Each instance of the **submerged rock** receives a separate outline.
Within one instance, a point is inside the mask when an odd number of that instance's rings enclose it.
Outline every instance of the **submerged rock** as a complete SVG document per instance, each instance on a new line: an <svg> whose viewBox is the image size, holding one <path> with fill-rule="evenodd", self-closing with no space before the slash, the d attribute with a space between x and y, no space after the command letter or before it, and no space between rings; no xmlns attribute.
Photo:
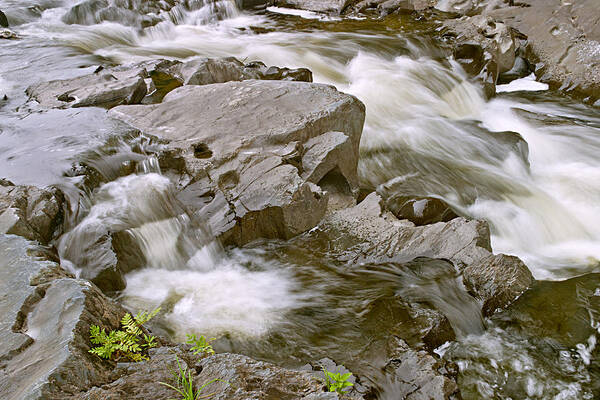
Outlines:
<svg viewBox="0 0 600 400"><path fill-rule="evenodd" d="M63 219L63 207L64 199L61 193L55 189L43 189L33 186L16 186L5 180L0 180L0 233L15 234L31 240L35 240L42 244L48 244L61 230Z"/></svg>
<svg viewBox="0 0 600 400"><path fill-rule="evenodd" d="M357 194L356 168L358 157L358 148L364 120L364 105L352 96L341 93L328 85L291 82L244 81L202 86L188 86L174 90L159 105L118 107L110 113L146 133L169 141L161 159L164 169L175 168L179 181L184 183L180 198L188 206L208 216L212 232L228 243L243 244L260 237L287 239L314 227L326 212L330 195L346 198ZM336 152L337 157L328 157L327 152Z"/></svg>

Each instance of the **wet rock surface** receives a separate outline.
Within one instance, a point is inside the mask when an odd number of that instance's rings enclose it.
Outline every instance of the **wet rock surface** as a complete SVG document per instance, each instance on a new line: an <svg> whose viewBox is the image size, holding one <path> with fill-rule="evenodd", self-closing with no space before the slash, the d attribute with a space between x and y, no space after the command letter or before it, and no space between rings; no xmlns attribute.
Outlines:
<svg viewBox="0 0 600 400"><path fill-rule="evenodd" d="M441 400L462 398L455 380L458 370L456 366L433 356L424 351L416 351L412 349L403 341L397 338L392 338L389 343L390 359L384 368L388 373L389 381L383 385L388 385L388 389L392 387L392 393L399 398L410 400L424 399Z"/></svg>
<svg viewBox="0 0 600 400"><path fill-rule="evenodd" d="M329 193L319 186L324 179L329 183L328 189L352 195L356 192L356 168L359 142L364 118L364 106L353 97L341 93L329 86L303 83L246 81L225 83L220 85L189 86L174 90L158 105L115 108L110 114L131 124L145 133L167 140L171 159L183 159L183 166L176 173L188 180L182 186L182 199L187 201L187 205L210 217L212 231L226 242L243 244L260 237L273 238L289 238L315 226L326 212ZM334 161L326 156L325 146L331 151L346 150L344 156ZM309 147L306 160L307 176L303 163L305 145ZM204 122L199 127L196 122L199 118Z"/></svg>
<svg viewBox="0 0 600 400"><path fill-rule="evenodd" d="M3 28L7 28L9 27L9 23L7 18L5 14L0 9L0 26L5 27Z"/></svg>
<svg viewBox="0 0 600 400"><path fill-rule="evenodd" d="M493 256L489 240L489 227L482 221L459 218L424 226L416 226L410 221L397 219L392 213L384 211L381 206L382 199L374 192L356 206L333 213L325 218L318 227L319 231L329 237L334 250L344 259L359 261L406 261L420 256L449 259L460 268L466 285L474 290L474 294L484 302L484 311L488 313L493 312L495 308L507 306L533 283L533 278L527 267L517 258L503 255Z"/></svg>
<svg viewBox="0 0 600 400"><path fill-rule="evenodd" d="M61 193L55 189L43 189L33 186L16 186L6 180L0 180L0 233L19 235L30 240L35 240L42 244L47 244L61 232L63 218L63 207L64 199Z"/></svg>
<svg viewBox="0 0 600 400"><path fill-rule="evenodd" d="M122 308L107 298L96 288L87 281L72 279L56 263L39 259L31 254L31 244L21 237L0 235L1 267L4 285L0 329L2 347L0 357L0 393L3 399L32 399L65 398L89 386L103 382L107 377L112 365L88 353L89 347L89 326L96 323L108 328L116 328L123 313Z"/></svg>

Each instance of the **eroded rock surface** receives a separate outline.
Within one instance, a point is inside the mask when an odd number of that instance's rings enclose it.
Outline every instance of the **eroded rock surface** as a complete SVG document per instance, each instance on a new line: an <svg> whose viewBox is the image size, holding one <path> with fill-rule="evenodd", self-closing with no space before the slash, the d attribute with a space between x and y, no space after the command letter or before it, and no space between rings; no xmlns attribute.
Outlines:
<svg viewBox="0 0 600 400"><path fill-rule="evenodd" d="M555 0L524 0L515 7L505 7L490 11L490 16L504 22L526 35L528 39L527 52L528 58L535 67L536 76L543 82L549 83L552 87L593 103L600 99L600 17L597 0L585 0L570 2Z"/></svg>
<svg viewBox="0 0 600 400"><path fill-rule="evenodd" d="M518 66L523 74L528 71L521 65L508 65L516 48L518 56L528 64L527 69L533 70L540 81L549 83L551 87L573 95L590 103L596 102L600 97L600 18L597 1L593 0L585 0L574 2L567 2L559 0L527 0L516 2L493 0L445 1L438 1L437 8L464 16L458 19L446 21L445 25L459 35L459 44L455 51L457 59L462 60L467 69L479 68L481 57L472 46L478 46L491 57L492 64L485 62L486 66L480 69L484 81L489 86L494 79L485 79ZM508 38L513 37L513 46Z"/></svg>
<svg viewBox="0 0 600 400"><path fill-rule="evenodd" d="M358 148L364 120L364 105L355 98L326 85L290 82L246 81L204 86L188 86L174 90L159 105L118 107L110 111L113 116L131 124L145 133L169 141L161 161L166 170L174 168L183 190L180 197L185 204L208 216L213 233L228 242L243 244L260 237L287 239L314 227L327 211L329 194L352 195L356 194ZM327 152L335 152L341 157L327 157Z"/></svg>

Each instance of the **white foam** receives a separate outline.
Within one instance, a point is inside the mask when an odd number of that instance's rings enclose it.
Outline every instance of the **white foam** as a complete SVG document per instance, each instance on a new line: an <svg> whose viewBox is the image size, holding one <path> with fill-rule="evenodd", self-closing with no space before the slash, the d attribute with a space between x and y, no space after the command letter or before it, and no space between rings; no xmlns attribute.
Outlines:
<svg viewBox="0 0 600 400"><path fill-rule="evenodd" d="M282 7L270 6L266 10L270 12L286 15L298 16L305 19L314 19L330 21L337 21L342 19L338 17L333 17L311 11L287 8Z"/></svg>
<svg viewBox="0 0 600 400"><path fill-rule="evenodd" d="M183 341L186 334L194 333L215 336L227 334L245 337L257 337L265 334L279 322L283 320L285 313L302 304L304 298L295 293L296 283L285 271L250 271L225 259L220 265L215 265L213 271L148 269L132 273L127 276L127 287L124 293L124 303L135 309L147 309L162 305L164 310L170 309L164 316L170 328L174 329L176 337Z"/></svg>
<svg viewBox="0 0 600 400"><path fill-rule="evenodd" d="M535 74L531 73L529 76L511 81L510 83L506 84L496 85L496 93L504 93L520 91L544 91L550 89L548 84L536 81Z"/></svg>

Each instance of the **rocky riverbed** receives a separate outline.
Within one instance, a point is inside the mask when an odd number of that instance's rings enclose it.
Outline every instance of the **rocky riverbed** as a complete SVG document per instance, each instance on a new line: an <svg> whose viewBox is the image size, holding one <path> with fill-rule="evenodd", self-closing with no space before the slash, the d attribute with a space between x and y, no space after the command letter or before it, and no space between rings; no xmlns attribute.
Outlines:
<svg viewBox="0 0 600 400"><path fill-rule="evenodd" d="M570 3L555 1L349 0L200 1L106 0L20 2L0 0L0 379L0 399L173 399L172 370L186 368L196 389L209 381L206 391L213 399L592 399L600 396L596 343L600 308L600 234L598 222L600 126L600 12L593 0ZM143 329L158 341L139 362L91 354L90 326L116 331L125 313L161 309ZM352 374L346 393L328 392L322 370ZM195 354L185 338L191 333L213 338L214 353Z"/></svg>

